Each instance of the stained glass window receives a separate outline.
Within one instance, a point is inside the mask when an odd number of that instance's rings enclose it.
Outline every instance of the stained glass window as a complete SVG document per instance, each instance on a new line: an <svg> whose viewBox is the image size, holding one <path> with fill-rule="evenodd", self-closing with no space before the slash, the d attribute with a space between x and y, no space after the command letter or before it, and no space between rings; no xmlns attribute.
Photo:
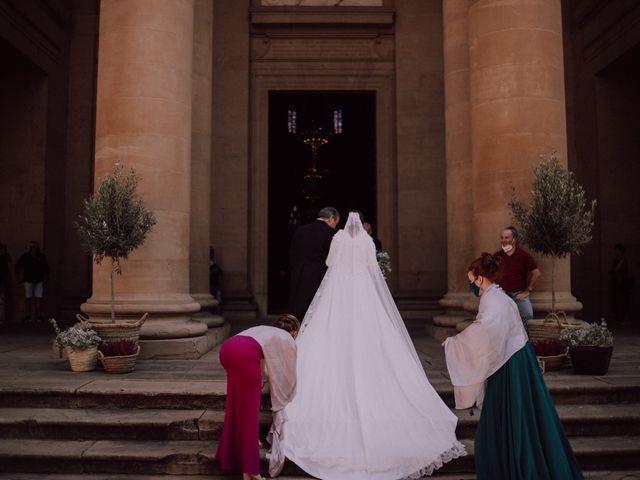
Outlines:
<svg viewBox="0 0 640 480"><path fill-rule="evenodd" d="M336 107L333 112L333 128L334 134L340 134L344 132L342 132L343 126L343 118L342 111L341 107Z"/></svg>
<svg viewBox="0 0 640 480"><path fill-rule="evenodd" d="M290 106L288 112L288 133L292 134L296 134L297 132L297 114L295 108L292 106Z"/></svg>

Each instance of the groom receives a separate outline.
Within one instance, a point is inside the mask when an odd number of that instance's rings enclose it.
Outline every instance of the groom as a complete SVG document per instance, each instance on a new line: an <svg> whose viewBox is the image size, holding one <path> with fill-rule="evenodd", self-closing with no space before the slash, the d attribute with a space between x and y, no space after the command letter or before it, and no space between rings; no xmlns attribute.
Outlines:
<svg viewBox="0 0 640 480"><path fill-rule="evenodd" d="M318 218L314 221L299 227L295 230L292 240L290 252L290 264L291 272L288 311L302 321L327 269L326 260L335 229L340 219L339 211L332 207L324 207L318 214Z"/></svg>

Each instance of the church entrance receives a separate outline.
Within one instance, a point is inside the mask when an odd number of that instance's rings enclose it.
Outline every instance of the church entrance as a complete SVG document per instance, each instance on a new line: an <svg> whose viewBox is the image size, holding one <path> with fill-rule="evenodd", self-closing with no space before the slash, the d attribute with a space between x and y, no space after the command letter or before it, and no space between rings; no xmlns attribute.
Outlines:
<svg viewBox="0 0 640 480"><path fill-rule="evenodd" d="M325 206L334 206L341 212L343 224L349 210L359 209L375 229L376 209L376 97L375 91L269 91L268 177L268 313L279 313L287 310L289 278L289 246L293 232L298 225L315 220L319 209Z"/></svg>

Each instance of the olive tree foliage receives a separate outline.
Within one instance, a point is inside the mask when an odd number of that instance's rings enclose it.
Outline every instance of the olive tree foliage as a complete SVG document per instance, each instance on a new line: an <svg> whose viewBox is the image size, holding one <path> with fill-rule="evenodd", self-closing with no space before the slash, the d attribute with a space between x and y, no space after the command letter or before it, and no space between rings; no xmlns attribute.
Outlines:
<svg viewBox="0 0 640 480"><path fill-rule="evenodd" d="M139 179L134 170L130 169L128 173L124 175L122 165L116 164L114 171L104 177L95 193L85 200L83 212L79 216L76 226L82 244L99 266L106 256L111 260L111 319L115 322L114 274L122 274L121 261L128 258L128 255L144 243L145 239L156 223L154 215L146 208L142 199L136 192Z"/></svg>
<svg viewBox="0 0 640 480"><path fill-rule="evenodd" d="M583 188L575 181L574 175L559 163L556 153L554 151L549 157L541 156L540 161L534 169L534 178L530 202L528 206L518 199L514 188L509 205L514 222L518 225L524 242L533 250L545 256L551 257L552 263L551 281L552 297L552 312L555 312L555 259L581 253L583 247L592 240L596 201L587 202Z"/></svg>

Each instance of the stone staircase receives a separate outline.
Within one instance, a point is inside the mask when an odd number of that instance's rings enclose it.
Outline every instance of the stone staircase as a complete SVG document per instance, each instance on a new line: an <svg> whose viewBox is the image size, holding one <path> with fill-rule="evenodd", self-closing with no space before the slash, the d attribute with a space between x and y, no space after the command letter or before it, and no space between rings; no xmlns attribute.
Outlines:
<svg viewBox="0 0 640 480"><path fill-rule="evenodd" d="M224 389L201 391L197 388L186 388L185 383L176 383L163 392L151 394L117 388L91 392L45 389L3 389L0 398L0 479L26 480L30 479L69 480L150 480L169 477L173 480L220 479L237 478L221 471L213 459L223 420ZM633 384L614 385L601 382L568 385L561 382L550 387L560 415L580 464L590 478L607 479L640 478L640 386ZM464 411L456 412L459 418L458 435L468 449L469 455L448 464L431 478L444 479L473 479L473 438L478 418ZM308 478L296 465L287 462L282 477L288 480ZM437 386L439 392L448 404L452 403L452 390L446 386ZM271 415L265 411L261 417L262 435L266 432ZM266 472L266 461L262 452L263 472Z"/></svg>

